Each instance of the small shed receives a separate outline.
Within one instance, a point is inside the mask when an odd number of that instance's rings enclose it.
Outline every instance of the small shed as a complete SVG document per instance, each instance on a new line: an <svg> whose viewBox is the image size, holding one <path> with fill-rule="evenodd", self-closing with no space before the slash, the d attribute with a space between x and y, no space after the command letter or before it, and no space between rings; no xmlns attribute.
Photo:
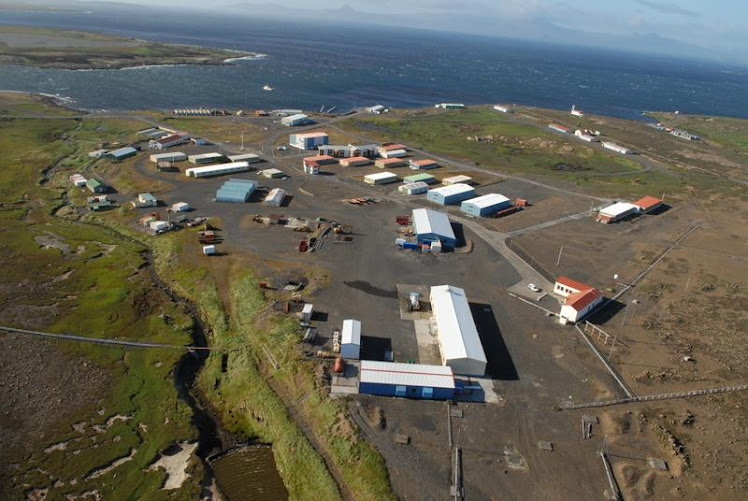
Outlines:
<svg viewBox="0 0 748 501"><path fill-rule="evenodd" d="M301 317L302 321L306 322L310 322L312 318L313 312L313 304L309 303L306 303L303 307L301 314Z"/></svg>
<svg viewBox="0 0 748 501"><path fill-rule="evenodd" d="M473 178L469 176L463 175L457 175L455 176L447 177L442 180L442 185L451 185L459 183L470 184L473 182Z"/></svg>
<svg viewBox="0 0 748 501"><path fill-rule="evenodd" d="M634 214L639 210L636 205L626 202L618 202L601 209L600 210L597 217L597 222L608 224L619 221Z"/></svg>
<svg viewBox="0 0 748 501"><path fill-rule="evenodd" d="M286 196L286 191L280 188L274 188L269 192L264 201L264 205L276 207L280 207L283 203Z"/></svg>
<svg viewBox="0 0 748 501"><path fill-rule="evenodd" d="M341 349L340 354L345 359L352 359L356 360L360 358L361 340L361 322L353 319L347 319L343 321L343 327L341 333Z"/></svg>
<svg viewBox="0 0 748 501"><path fill-rule="evenodd" d="M108 190L108 186L101 181L97 179L93 178L89 178L86 182L87 188L93 193L106 193Z"/></svg>
<svg viewBox="0 0 748 501"><path fill-rule="evenodd" d="M206 255L213 255L216 253L216 249L215 245L206 245L202 247L203 254Z"/></svg>
<svg viewBox="0 0 748 501"><path fill-rule="evenodd" d="M281 178L285 176L285 174L281 170L273 168L269 168L271 169L267 169L260 171L261 175L267 178Z"/></svg>
<svg viewBox="0 0 748 501"><path fill-rule="evenodd" d="M188 203L184 202L180 202L173 204L171 207L171 211L174 212L186 212L190 210L190 207Z"/></svg>

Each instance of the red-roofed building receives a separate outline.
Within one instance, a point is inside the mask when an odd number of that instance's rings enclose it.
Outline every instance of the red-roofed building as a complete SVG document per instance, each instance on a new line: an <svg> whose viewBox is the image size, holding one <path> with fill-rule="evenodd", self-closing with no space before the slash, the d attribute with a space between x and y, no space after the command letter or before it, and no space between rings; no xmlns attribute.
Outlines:
<svg viewBox="0 0 748 501"><path fill-rule="evenodd" d="M554 293L565 298L559 315L561 323L576 323L588 314L603 301L604 297L601 291L594 287L577 281L564 276L559 276L554 286Z"/></svg>
<svg viewBox="0 0 748 501"><path fill-rule="evenodd" d="M150 147L161 150L186 143L190 141L190 137L189 134L183 133L177 133L155 140L150 141L149 144Z"/></svg>
<svg viewBox="0 0 748 501"><path fill-rule="evenodd" d="M371 161L369 158L361 156L356 156L354 157L344 158L339 161L340 165L344 167L353 167L367 165L371 163Z"/></svg>
<svg viewBox="0 0 748 501"><path fill-rule="evenodd" d="M314 156L306 157L302 159L303 168L305 173L310 174L319 174L319 166L324 164L328 164L336 162L336 159L328 155L316 155Z"/></svg>
<svg viewBox="0 0 748 501"><path fill-rule="evenodd" d="M638 208L641 213L646 213L656 209L656 208L660 207L664 200L655 197L649 196L645 196L640 199L632 203Z"/></svg>

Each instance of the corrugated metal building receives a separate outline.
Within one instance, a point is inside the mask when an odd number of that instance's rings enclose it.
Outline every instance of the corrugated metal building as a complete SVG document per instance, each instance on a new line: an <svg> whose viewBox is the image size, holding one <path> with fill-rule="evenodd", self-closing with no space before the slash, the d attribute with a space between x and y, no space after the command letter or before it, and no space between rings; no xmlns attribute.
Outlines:
<svg viewBox="0 0 748 501"><path fill-rule="evenodd" d="M245 161L249 163L258 163L261 159L259 155L250 153L242 153L244 154L229 155L228 158L231 162Z"/></svg>
<svg viewBox="0 0 748 501"><path fill-rule="evenodd" d="M510 207L513 203L508 198L500 194L491 193L463 201L460 208L462 212L475 216L482 217L487 216L499 211Z"/></svg>
<svg viewBox="0 0 748 501"><path fill-rule="evenodd" d="M431 286L430 299L433 316L432 324L436 327L442 361L443 365L450 366L456 374L483 376L485 372L487 361L464 289L448 285Z"/></svg>
<svg viewBox="0 0 748 501"><path fill-rule="evenodd" d="M284 172L278 169L274 168L269 168L271 169L266 169L259 172L263 177L270 178L281 178L285 176Z"/></svg>
<svg viewBox="0 0 748 501"><path fill-rule="evenodd" d="M94 178L87 178L86 185L89 190L94 193L106 193L108 190L108 186L104 183Z"/></svg>
<svg viewBox="0 0 748 501"><path fill-rule="evenodd" d="M122 160L129 157L133 156L137 154L137 150L133 147L122 147L124 148L117 149L109 152L104 155L108 158L115 160Z"/></svg>
<svg viewBox="0 0 748 501"><path fill-rule="evenodd" d="M313 122L308 115L301 113L296 114L281 118L281 124L285 126L298 126L305 125L313 123Z"/></svg>
<svg viewBox="0 0 748 501"><path fill-rule="evenodd" d="M216 152L210 152L206 153L189 155L188 160L190 163L197 164L212 164L224 160L224 155L220 153Z"/></svg>
<svg viewBox="0 0 748 501"><path fill-rule="evenodd" d="M419 208L412 211L413 230L416 235L419 244L428 243L435 241L440 241L444 247L453 248L456 244L456 237L448 218L446 214L429 209Z"/></svg>
<svg viewBox="0 0 748 501"><path fill-rule="evenodd" d="M425 173L421 173L403 177L403 181L406 183L425 182L423 183L430 184L436 182L435 176Z"/></svg>
<svg viewBox="0 0 748 501"><path fill-rule="evenodd" d="M173 162L177 162L186 160L188 158L186 154L182 152L167 152L165 153L153 154L149 156L150 161L157 164L162 161Z"/></svg>
<svg viewBox="0 0 748 501"><path fill-rule="evenodd" d="M215 201L218 202L241 203L247 202L256 188L256 183L250 180L237 179L233 178L226 181L216 193Z"/></svg>
<svg viewBox="0 0 748 501"><path fill-rule="evenodd" d="M441 366L384 362L363 360L360 367L359 382L359 393L365 394L422 399L448 400L453 398L455 393L455 381L452 369L447 366Z"/></svg>
<svg viewBox="0 0 748 501"><path fill-rule="evenodd" d="M354 167L368 165L372 162L369 158L361 156L354 156L356 157L343 158L339 160L339 164L344 167Z"/></svg>
<svg viewBox="0 0 748 501"><path fill-rule="evenodd" d="M473 182L473 180L470 176L462 175L457 175L455 176L447 177L442 180L442 185L449 185L461 183L465 184L469 184Z"/></svg>
<svg viewBox="0 0 748 501"><path fill-rule="evenodd" d="M456 204L465 200L476 197L474 188L466 184L458 183L429 190L427 197L428 200L442 205L447 205Z"/></svg>
<svg viewBox="0 0 748 501"><path fill-rule="evenodd" d="M280 207L285 199L286 193L284 189L278 188L274 188L269 192L264 201L264 205L276 207Z"/></svg>
<svg viewBox="0 0 748 501"><path fill-rule="evenodd" d="M418 160L409 160L409 169L419 170L432 169L438 167L438 163L434 160L430 159L422 159Z"/></svg>
<svg viewBox="0 0 748 501"><path fill-rule="evenodd" d="M250 170L249 166L247 162L235 162L231 163L222 164L200 167L194 167L185 170L185 175L189 177L207 177L242 172Z"/></svg>
<svg viewBox="0 0 748 501"><path fill-rule="evenodd" d="M375 166L380 168L385 169L400 167L406 166L408 164L405 160L398 158L380 158L375 161Z"/></svg>
<svg viewBox="0 0 748 501"><path fill-rule="evenodd" d="M416 182L404 184L398 187L398 191L405 194L410 195L414 195L426 193L429 189L428 185L424 182Z"/></svg>
<svg viewBox="0 0 748 501"><path fill-rule="evenodd" d="M343 325L341 333L341 346L340 355L345 359L360 359L361 339L361 322L353 319L347 319L343 321Z"/></svg>
<svg viewBox="0 0 748 501"><path fill-rule="evenodd" d="M398 178L396 174L389 172L379 172L364 176L364 181L369 184L377 185L393 183L398 181Z"/></svg>

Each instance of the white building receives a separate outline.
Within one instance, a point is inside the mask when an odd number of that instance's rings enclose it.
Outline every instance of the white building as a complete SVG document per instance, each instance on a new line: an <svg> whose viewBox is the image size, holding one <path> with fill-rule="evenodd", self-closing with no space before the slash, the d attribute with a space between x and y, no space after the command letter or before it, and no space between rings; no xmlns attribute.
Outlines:
<svg viewBox="0 0 748 501"><path fill-rule="evenodd" d="M242 172L250 170L248 162L234 162L230 163L190 168L185 170L185 175L189 177L196 177L194 178L207 177Z"/></svg>
<svg viewBox="0 0 748 501"><path fill-rule="evenodd" d="M470 184L474 181L470 176L462 175L457 175L455 176L447 177L442 180L442 185L451 185L461 183L466 184Z"/></svg>
<svg viewBox="0 0 748 501"><path fill-rule="evenodd" d="M140 193L137 199L131 202L133 207L137 208L154 207L158 205L158 201L152 194L148 193Z"/></svg>
<svg viewBox="0 0 748 501"><path fill-rule="evenodd" d="M311 303L306 303L303 307L301 314L301 317L302 321L306 322L310 322L312 320L313 312L313 304Z"/></svg>
<svg viewBox="0 0 748 501"><path fill-rule="evenodd" d="M420 182L407 183L402 185L398 187L398 191L405 194L410 195L414 195L426 193L429 189L429 185L425 182L419 181Z"/></svg>
<svg viewBox="0 0 748 501"><path fill-rule="evenodd" d="M572 107L570 111L570 114L574 116L582 117L584 116L584 112L581 110L576 109L576 105L572 105Z"/></svg>
<svg viewBox="0 0 748 501"><path fill-rule="evenodd" d="M604 148L625 155L630 154L633 152L627 148L612 142L604 141L601 143Z"/></svg>
<svg viewBox="0 0 748 501"><path fill-rule="evenodd" d="M607 224L616 222L640 211L636 205L626 202L618 202L603 208L598 213L596 221Z"/></svg>
<svg viewBox="0 0 748 501"><path fill-rule="evenodd" d="M499 111L503 113L512 113L513 109L507 106L499 105L494 105L493 108L494 110Z"/></svg>
<svg viewBox="0 0 748 501"><path fill-rule="evenodd" d="M249 163L258 163L261 159L259 155L251 153L242 153L244 154L229 155L228 158L231 162L245 161Z"/></svg>
<svg viewBox="0 0 748 501"><path fill-rule="evenodd" d="M382 105L376 105L368 108L368 112L374 114L380 114L384 112L385 112L385 107Z"/></svg>
<svg viewBox="0 0 748 501"><path fill-rule="evenodd" d="M407 149L405 145L401 144L386 144L378 147L378 152L381 157L386 158L398 158L403 157L407 155Z"/></svg>
<svg viewBox="0 0 748 501"><path fill-rule="evenodd" d="M574 133L575 137L581 140L588 142L598 142L599 138L596 136L590 134L584 133L584 132L580 130L576 130Z"/></svg>
<svg viewBox="0 0 748 501"><path fill-rule="evenodd" d="M259 172L260 175L267 178L281 178L285 176L285 174L281 170L273 168L269 168L271 169L266 169Z"/></svg>
<svg viewBox="0 0 748 501"><path fill-rule="evenodd" d="M105 149L97 149L99 150L95 150L88 153L88 156L92 158L101 158L109 151Z"/></svg>
<svg viewBox="0 0 748 501"><path fill-rule="evenodd" d="M174 212L186 212L190 210L190 207L188 203L184 202L180 202L173 204L171 207L171 211Z"/></svg>
<svg viewBox="0 0 748 501"><path fill-rule="evenodd" d="M343 325L341 333L341 349L340 354L342 358L356 360L360 358L361 340L361 321L350 319L343 320Z"/></svg>
<svg viewBox="0 0 748 501"><path fill-rule="evenodd" d="M308 124L312 123L312 121L307 114L300 113L281 118L281 124L285 126L299 126Z"/></svg>
<svg viewBox="0 0 748 501"><path fill-rule="evenodd" d="M149 158L150 162L158 164L160 162L177 162L186 160L188 158L186 154L182 152L165 152L167 153L152 154Z"/></svg>
<svg viewBox="0 0 748 501"><path fill-rule="evenodd" d="M565 299L560 311L559 320L562 323L576 323L586 316L605 299L601 291L589 285L577 281L564 276L559 276L554 285L554 293Z"/></svg>
<svg viewBox="0 0 748 501"><path fill-rule="evenodd" d="M77 187L85 187L87 182L87 179L79 173L75 173L75 174L70 175L69 179L72 184Z"/></svg>
<svg viewBox="0 0 748 501"><path fill-rule="evenodd" d="M378 185L387 184L396 182L399 180L396 174L389 172L379 172L364 176L364 180L367 184Z"/></svg>
<svg viewBox="0 0 748 501"><path fill-rule="evenodd" d="M225 158L223 154L216 152L207 152L209 153L196 154L188 156L188 162L195 164L209 164L219 162Z"/></svg>
<svg viewBox="0 0 748 501"><path fill-rule="evenodd" d="M264 205L268 206L279 207L281 206L285 198L286 194L285 190L278 188L274 188L269 192L264 201Z"/></svg>
<svg viewBox="0 0 748 501"><path fill-rule="evenodd" d="M485 374L487 361L477 329L464 290L460 288L448 285L431 287L430 300L433 314L432 321L432 326L436 331L443 365L452 367L455 374L481 376Z"/></svg>

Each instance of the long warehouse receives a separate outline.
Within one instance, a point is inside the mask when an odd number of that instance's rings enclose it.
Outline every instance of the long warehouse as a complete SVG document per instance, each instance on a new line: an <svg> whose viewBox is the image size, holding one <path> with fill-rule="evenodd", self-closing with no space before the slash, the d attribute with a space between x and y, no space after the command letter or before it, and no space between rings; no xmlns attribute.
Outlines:
<svg viewBox="0 0 748 501"><path fill-rule="evenodd" d="M485 372L487 361L464 289L448 285L431 286L430 299L440 350L443 365L450 366L456 374L479 376L483 376Z"/></svg>
<svg viewBox="0 0 748 501"><path fill-rule="evenodd" d="M435 241L440 241L444 247L453 248L456 244L456 237L447 215L430 209L419 208L412 211L413 230L416 235L419 244L428 243Z"/></svg>
<svg viewBox="0 0 748 501"><path fill-rule="evenodd" d="M447 205L456 204L468 199L475 197L475 191L473 187L463 183L458 183L429 190L427 197L428 200L442 205Z"/></svg>
<svg viewBox="0 0 748 501"><path fill-rule="evenodd" d="M362 360L360 368L359 393L367 394L420 399L433 399L448 400L454 397L456 385L451 367L445 366L398 363Z"/></svg>
<svg viewBox="0 0 748 501"><path fill-rule="evenodd" d="M240 162L237 162L200 167L194 167L185 170L185 176L198 178L203 177L207 177L242 172L250 170L248 162L244 161Z"/></svg>
<svg viewBox="0 0 748 501"><path fill-rule="evenodd" d="M513 203L506 197L500 194L492 193L463 201L460 208L462 212L475 216L482 217L490 215L501 210L509 208Z"/></svg>

